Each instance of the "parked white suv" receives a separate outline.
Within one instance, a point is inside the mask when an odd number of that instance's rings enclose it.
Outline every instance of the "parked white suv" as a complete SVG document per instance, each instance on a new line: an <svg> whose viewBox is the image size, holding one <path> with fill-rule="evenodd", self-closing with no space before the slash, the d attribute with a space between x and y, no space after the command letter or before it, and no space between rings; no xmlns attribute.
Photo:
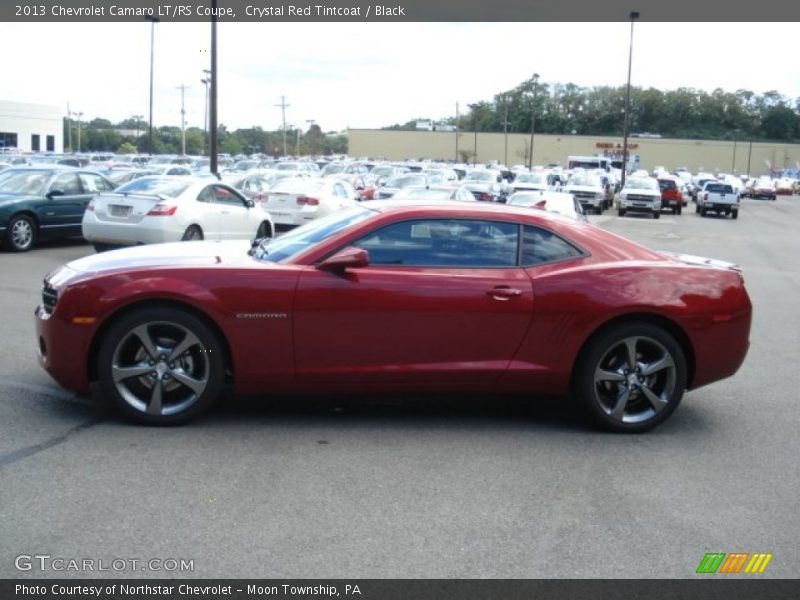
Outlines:
<svg viewBox="0 0 800 600"><path fill-rule="evenodd" d="M708 181L698 193L697 199L696 212L702 216L706 216L707 212L712 211L718 214L730 215L734 219L738 218L738 214L740 199L739 195L730 184L718 181Z"/></svg>
<svg viewBox="0 0 800 600"><path fill-rule="evenodd" d="M636 212L643 212L652 214L655 219L660 218L661 202L661 192L658 182L655 178L647 177L632 177L626 180L625 185L621 191L619 196L618 215L623 217L627 211Z"/></svg>

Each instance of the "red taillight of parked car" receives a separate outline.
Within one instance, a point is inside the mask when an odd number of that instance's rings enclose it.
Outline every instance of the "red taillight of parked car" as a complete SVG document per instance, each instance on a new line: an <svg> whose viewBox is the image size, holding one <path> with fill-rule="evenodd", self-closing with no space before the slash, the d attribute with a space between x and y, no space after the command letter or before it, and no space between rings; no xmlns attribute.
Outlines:
<svg viewBox="0 0 800 600"><path fill-rule="evenodd" d="M478 197L479 201L491 201L492 199L492 195L488 193L480 193Z"/></svg>
<svg viewBox="0 0 800 600"><path fill-rule="evenodd" d="M95 210L94 201L92 200L87 204L86 209L88 211L93 211Z"/></svg>
<svg viewBox="0 0 800 600"><path fill-rule="evenodd" d="M174 215L177 210L177 205L170 205L162 203L158 203L146 214L149 216L169 216Z"/></svg>
<svg viewBox="0 0 800 600"><path fill-rule="evenodd" d="M311 197L303 196L298 196L296 200L298 205L303 206L303 205L314 206L318 206L320 203L319 199Z"/></svg>
<svg viewBox="0 0 800 600"><path fill-rule="evenodd" d="M263 193L256 193L251 199L255 202L266 202L268 198L268 195Z"/></svg>

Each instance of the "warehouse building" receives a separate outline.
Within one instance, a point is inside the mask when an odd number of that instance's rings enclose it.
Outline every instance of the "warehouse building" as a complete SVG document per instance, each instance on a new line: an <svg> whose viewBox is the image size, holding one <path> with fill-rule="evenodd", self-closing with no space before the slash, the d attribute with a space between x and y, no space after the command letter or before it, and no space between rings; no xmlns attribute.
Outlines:
<svg viewBox="0 0 800 600"><path fill-rule="evenodd" d="M63 152L63 112L59 107L55 106L25 103L0 100L0 152L7 152L11 149L22 152Z"/></svg>

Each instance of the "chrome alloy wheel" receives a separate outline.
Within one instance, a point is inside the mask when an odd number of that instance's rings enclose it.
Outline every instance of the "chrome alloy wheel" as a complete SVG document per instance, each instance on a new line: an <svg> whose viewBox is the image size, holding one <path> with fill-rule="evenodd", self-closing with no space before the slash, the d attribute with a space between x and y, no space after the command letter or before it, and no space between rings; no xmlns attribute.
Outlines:
<svg viewBox="0 0 800 600"><path fill-rule="evenodd" d="M12 244L16 249L25 250L29 248L33 243L34 233L33 224L26 218L18 218L12 223L10 234Z"/></svg>
<svg viewBox="0 0 800 600"><path fill-rule="evenodd" d="M209 384L211 369L208 351L197 336L184 326L173 322L163 321L154 321L140 324L121 337L113 352L111 363L111 377L116 390L124 401L137 412L155 416L168 416L183 412L198 401Z"/></svg>
<svg viewBox="0 0 800 600"><path fill-rule="evenodd" d="M662 343L650 337L635 336L624 338L609 348L599 361L594 371L594 399L601 410L614 421L633 424L645 422L652 419L668 406L675 393L678 376L678 369L674 358Z"/></svg>

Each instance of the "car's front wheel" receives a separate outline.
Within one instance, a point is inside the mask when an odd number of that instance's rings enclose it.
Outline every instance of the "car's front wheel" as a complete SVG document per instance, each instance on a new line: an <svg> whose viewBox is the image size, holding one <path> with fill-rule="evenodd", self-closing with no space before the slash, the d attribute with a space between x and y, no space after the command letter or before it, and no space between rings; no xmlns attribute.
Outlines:
<svg viewBox="0 0 800 600"><path fill-rule="evenodd" d="M98 354L98 380L104 397L117 410L130 419L147 424L168 425L186 422L210 406L221 393L224 377L224 350L217 336L207 324L190 313L171 307L139 309L126 315L110 327L102 340Z"/></svg>
<svg viewBox="0 0 800 600"><path fill-rule="evenodd" d="M591 340L577 363L573 381L573 391L592 419L604 428L619 432L641 432L649 430L666 420L680 403L687 381L687 364L683 351L672 335L660 327L647 323L633 323L612 327Z"/></svg>
<svg viewBox="0 0 800 600"><path fill-rule="evenodd" d="M34 245L36 240L37 228L36 223L29 215L15 215L8 223L6 237L6 243L9 249L16 252L24 252L30 250Z"/></svg>

